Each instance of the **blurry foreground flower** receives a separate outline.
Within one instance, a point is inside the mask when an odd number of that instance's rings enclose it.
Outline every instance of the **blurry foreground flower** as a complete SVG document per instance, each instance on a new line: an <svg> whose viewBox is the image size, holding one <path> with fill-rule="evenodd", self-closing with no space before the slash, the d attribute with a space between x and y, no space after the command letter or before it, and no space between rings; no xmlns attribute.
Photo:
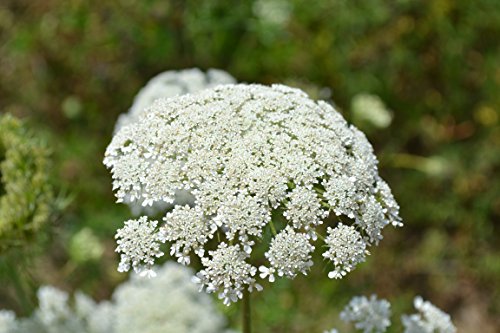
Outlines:
<svg viewBox="0 0 500 333"><path fill-rule="evenodd" d="M373 294L369 299L364 296L355 296L340 314L340 318L344 321L354 323L355 328L366 333L381 333L386 332L387 328L391 325L390 318L391 313L390 308L390 303L384 299L379 299ZM404 328L404 333L456 333L456 329L451 321L450 316L427 301L425 301L418 295L414 301L415 308L421 313L417 314L400 316ZM325 333L332 332L339 333L334 329L330 331L325 331Z"/></svg>
<svg viewBox="0 0 500 333"><path fill-rule="evenodd" d="M46 146L29 130L23 122L8 114L2 114L0 118L0 254L13 247L27 245L30 239L35 236L49 219L54 198L53 189L50 183L49 174L50 167L49 152Z"/></svg>
<svg viewBox="0 0 500 333"><path fill-rule="evenodd" d="M0 311L0 333L123 333L152 333L165 332L188 333L220 333L224 331L225 320L221 314L217 312L215 306L207 295L199 293L195 285L190 282L191 272L186 268L174 263L168 263L158 269L157 279L141 279L136 276L121 285L115 290L112 300L96 303L86 295L78 292L72 300L67 293L50 286L40 288L38 292L39 306L31 318L16 319L12 312Z"/></svg>
<svg viewBox="0 0 500 333"><path fill-rule="evenodd" d="M133 104L127 113L120 115L115 126L115 132L119 131L122 127L127 126L136 122L143 116L147 114L149 109L155 100L161 98L167 98L194 92L224 84L236 83L236 81L231 75L224 71L217 69L210 69L205 73L196 68L177 71L173 70L160 73L151 79L139 92L134 99ZM160 213L164 213L171 205L164 202L157 202L153 205L143 206L140 197L133 201L126 197L124 201L130 208L133 215L145 214L150 216L154 216ZM192 197L188 192L182 191L175 193L177 202L188 203L192 203Z"/></svg>
<svg viewBox="0 0 500 333"><path fill-rule="evenodd" d="M281 85L266 86L241 84L221 86L174 98L157 100L145 116L116 133L106 152L104 163L111 171L118 201L128 200L141 202L145 206L161 203L173 204L174 208L164 216L162 224L143 217L125 222L125 227L117 232L118 250L121 254L120 271L132 268L138 272L149 272L156 257L161 256L160 244L168 241L171 245L170 252L180 263L189 264L196 255L204 266L197 274L196 281L208 292L214 292L227 304L242 298L244 292L262 288L257 281L257 270L261 277L274 281L275 274L292 278L299 274L306 274L312 264L311 253L315 250L314 243L324 230L320 226L328 219L328 236L325 240L326 250L324 257L334 265L330 278L340 278L364 260L369 246L378 244L382 237L382 229L389 224L400 226L399 208L388 186L378 175L377 161L370 144L362 132L350 125L328 103L313 101L302 91ZM266 256L268 263L257 268L253 265L252 250L256 244L262 243L264 239L268 249ZM176 202L176 192L188 192L195 200L190 206Z"/></svg>

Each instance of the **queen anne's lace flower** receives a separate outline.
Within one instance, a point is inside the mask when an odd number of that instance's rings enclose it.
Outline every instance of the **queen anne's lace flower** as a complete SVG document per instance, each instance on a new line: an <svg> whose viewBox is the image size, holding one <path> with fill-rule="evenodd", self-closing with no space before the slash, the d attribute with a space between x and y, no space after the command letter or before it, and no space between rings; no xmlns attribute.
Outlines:
<svg viewBox="0 0 500 333"><path fill-rule="evenodd" d="M260 275L263 279L269 276L270 283L275 281L274 273L277 273L279 277L284 276L294 278L299 272L307 276L307 270L314 264L311 260L311 254L314 250L314 246L310 244L309 239L306 234L296 232L290 225L283 230L272 240L270 248L264 255L269 260L271 267L269 268L263 266L259 267Z"/></svg>
<svg viewBox="0 0 500 333"><path fill-rule="evenodd" d="M137 220L130 220L126 221L124 227L118 230L116 234L117 244L116 252L122 253L118 271L123 272L128 271L132 265L136 272L139 272L145 275L155 275L151 269L155 257L160 257L164 254L159 248L161 243L166 241L163 234L157 232L157 221L148 221L146 217L142 217ZM143 270L144 266L147 269Z"/></svg>
<svg viewBox="0 0 500 333"><path fill-rule="evenodd" d="M352 298L350 302L340 314L340 318L345 321L354 323L356 329L361 330L365 333L381 333L385 332L391 323L389 318L391 314L390 303L384 299L377 299L376 295L372 295L370 299L364 296L359 296ZM419 312L418 314L406 315L401 316L401 321L404 327L404 333L456 333L456 329L452 322L449 315L436 307L428 301L424 301L419 295L414 300L415 307ZM334 328L333 330L323 332L326 333L332 332L339 333Z"/></svg>
<svg viewBox="0 0 500 333"><path fill-rule="evenodd" d="M224 71L216 69L210 69L205 73L196 68L191 69L166 71L152 78L139 92L134 99L133 104L127 113L120 115L115 126L115 132L129 125L139 121L139 119L145 115L155 100L161 98L167 98L194 92L222 84L229 84L237 82L233 77ZM173 181L170 177L175 177L178 173L174 168L170 167L164 170L162 162L153 165L149 173L150 177L147 181L157 185L153 188L147 189L153 191L162 188L162 191L166 191L175 197L175 203L180 204L191 204L193 199L190 193L186 191L172 189L167 185ZM145 197L143 199L140 189L136 194L125 195L123 200L130 208L134 215L146 214L150 216L154 216L163 213L172 207L173 200L157 201L152 205ZM162 187L158 187L159 183L164 185Z"/></svg>
<svg viewBox="0 0 500 333"><path fill-rule="evenodd" d="M401 320L405 329L403 333L455 333L456 329L452 322L449 315L438 308L428 301L424 301L421 297L417 296L414 300L414 306L419 312L418 314L406 315L401 316Z"/></svg>
<svg viewBox="0 0 500 333"><path fill-rule="evenodd" d="M367 245L360 234L353 226L349 226L339 223L335 229L328 227L328 235L325 240L328 250L322 255L326 258L332 261L334 265L334 270L327 275L331 278L341 278L353 269L354 269L357 264L365 261L366 257L369 253L366 248Z"/></svg>
<svg viewBox="0 0 500 333"><path fill-rule="evenodd" d="M212 233L216 228L215 224L210 232L210 227L207 223L206 218L198 208L193 208L187 206L176 206L173 211L169 212L164 218L165 223L161 230L165 240L173 242L170 253L179 258L179 262L183 264L189 264L190 260L189 253L193 250L202 258L204 254L204 249L203 245L212 237Z"/></svg>
<svg viewBox="0 0 500 333"><path fill-rule="evenodd" d="M252 248L271 233L275 237L268 255L267 275L282 272L283 276L292 277L299 272L304 273L309 265L308 255L322 224L332 212L345 223L330 231L326 241L328 249L324 256L333 261L336 270L329 277L342 277L366 257L366 247L378 243L383 228L389 224L400 225L397 205L386 183L378 176L377 161L372 148L363 133L351 126L328 103L311 101L303 91L279 85L269 87L258 85L227 85L155 102L144 116L117 132L107 150L104 162L111 171L118 201L131 200L146 205L173 203L175 209L165 217L163 227L148 228L146 242L133 239L138 232L130 236L125 248L122 270L131 265L140 269L140 264L150 265L158 250L145 254L151 245L163 240L172 242L171 253L186 265L193 252L200 256L205 268L198 274L199 280L210 291L217 291L226 303L238 299L244 289L254 287L255 266L250 265ZM305 247L302 251L289 247L284 239L296 237ZM176 201L180 191L193 197L187 208ZM220 244L216 251L210 251L211 259L206 258L204 248L215 248L214 243ZM295 257L283 262L286 253L293 253ZM140 247L138 254L132 251L134 244ZM119 238L126 237L127 232L122 231ZM154 232L162 235L155 239Z"/></svg>
<svg viewBox="0 0 500 333"><path fill-rule="evenodd" d="M208 293L217 292L220 299L227 305L242 298L244 289L247 288L251 291L254 287L258 290L262 288L256 281L254 277L256 273L257 269L245 261L248 256L238 245L229 246L225 243L221 243L216 251L209 251L211 258L202 258L202 263L204 267L194 278L195 282L201 285L200 290L205 287Z"/></svg>
<svg viewBox="0 0 500 333"><path fill-rule="evenodd" d="M348 322L353 322L356 328L363 331L365 333L378 333L385 332L391 323L389 319L391 315L390 303L386 300L382 299L380 300L374 295L372 295L369 300L367 297L363 296L354 297L340 314L341 319Z"/></svg>
<svg viewBox="0 0 500 333"><path fill-rule="evenodd" d="M219 313L208 295L199 293L196 286L188 279L192 274L191 270L175 263L170 262L161 267L155 267L158 276L154 279L145 279L135 276L117 287L112 296L112 300L97 303L84 293L77 292L73 298L65 292L53 287L46 286L39 289L38 293L39 307L30 318L16 318L13 312L0 310L0 333L151 333L164 332L187 333L219 333L224 332L225 318Z"/></svg>
<svg viewBox="0 0 500 333"><path fill-rule="evenodd" d="M9 333L13 331L17 326L15 313L12 311L4 310L0 310L0 333Z"/></svg>
<svg viewBox="0 0 500 333"><path fill-rule="evenodd" d="M314 227L322 224L324 219L328 216L328 211L322 208L317 194L312 188L307 188L303 186L298 186L292 190L288 196L289 200L286 211L282 215L293 224L294 228L299 229L303 228L311 233L308 234L315 240L317 235L314 232Z"/></svg>

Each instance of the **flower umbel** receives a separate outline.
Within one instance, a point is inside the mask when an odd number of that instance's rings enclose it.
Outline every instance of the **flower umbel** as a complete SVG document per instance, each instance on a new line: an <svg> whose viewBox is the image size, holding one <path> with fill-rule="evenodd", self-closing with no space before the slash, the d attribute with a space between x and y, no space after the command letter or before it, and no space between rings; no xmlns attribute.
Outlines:
<svg viewBox="0 0 500 333"><path fill-rule="evenodd" d="M451 320L450 315L444 312L429 302L424 300L418 295L414 300L414 306L419 312L418 314L406 315L401 316L401 320L405 329L403 333L455 333L456 329Z"/></svg>
<svg viewBox="0 0 500 333"><path fill-rule="evenodd" d="M164 253L159 250L160 243L165 242L165 238L161 234L156 231L158 221L148 221L146 217L142 217L137 220L130 220L126 221L124 227L118 230L115 237L118 245L115 251L121 253L121 260L118 269L121 273L129 270L132 265L135 271L145 275L155 274L151 269L154 263L154 258L163 256Z"/></svg>
<svg viewBox="0 0 500 333"><path fill-rule="evenodd" d="M182 264L189 264L195 253L206 268L198 273L198 281L210 292L217 292L226 303L240 299L243 290L256 288L256 269L252 264L254 246L270 239L269 249L266 255L268 262L260 268L261 278L275 279L274 274L292 279L299 273L305 274L312 264L311 255L323 224L330 226L324 257L331 260L335 268L330 278L342 277L365 259L367 246L376 245L382 237L381 231L388 224L401 225L397 205L386 183L378 176L377 161L372 148L363 133L348 124L329 103L313 101L302 91L281 85L268 86L239 84L221 86L173 98L157 100L140 119L118 131L106 151L104 163L111 171L118 201L129 200L139 202L143 205L174 204L173 209L165 215L163 226L148 225L145 218L138 219L147 229L138 233L139 226L120 231L119 239L124 239L126 244L117 249L125 256L119 269L126 270L131 266L139 271L143 265L151 267L154 257L161 255L157 245L164 241L172 242L171 252ZM178 203L176 196L180 191L194 198L188 205ZM341 224L330 218L336 215L342 220Z"/></svg>
<svg viewBox="0 0 500 333"><path fill-rule="evenodd" d="M381 299L380 301L374 294L368 299L367 297L363 296L354 297L340 314L341 319L348 322L353 322L356 328L363 331L365 333L378 333L385 332L391 323L389 319L391 315L390 304L387 300Z"/></svg>

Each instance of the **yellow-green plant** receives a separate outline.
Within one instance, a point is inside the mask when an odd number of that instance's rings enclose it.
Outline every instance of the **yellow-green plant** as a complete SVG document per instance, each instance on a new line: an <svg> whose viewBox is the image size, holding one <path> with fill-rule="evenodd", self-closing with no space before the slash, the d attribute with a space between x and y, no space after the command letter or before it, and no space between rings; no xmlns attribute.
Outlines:
<svg viewBox="0 0 500 333"><path fill-rule="evenodd" d="M0 119L0 255L14 247L21 247L27 244L47 222L50 216L51 208L54 198L53 189L50 183L49 175L50 167L49 148L29 130L23 121L8 114L1 114Z"/></svg>

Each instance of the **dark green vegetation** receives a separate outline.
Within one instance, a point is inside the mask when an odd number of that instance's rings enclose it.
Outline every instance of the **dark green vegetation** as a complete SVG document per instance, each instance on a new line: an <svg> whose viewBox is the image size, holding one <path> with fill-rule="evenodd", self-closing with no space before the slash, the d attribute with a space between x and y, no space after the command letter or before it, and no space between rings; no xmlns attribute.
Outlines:
<svg viewBox="0 0 500 333"><path fill-rule="evenodd" d="M101 164L105 147L111 139L115 119L131 105L135 93L149 78L160 71L192 67L225 69L240 81L265 83L284 82L318 92L323 86L331 89L333 99L346 118L351 119L351 99L362 92L378 95L395 115L391 126L381 129L360 125L374 145L382 172L401 206L405 228L386 232L386 238L367 261L342 281L331 281L318 268L307 277L277 283L253 298L255 332L319 332L336 325L338 309L353 295L376 293L407 312L414 294L420 294L451 314L460 332L493 332L500 324L500 88L500 2L496 0L372 1L323 0L311 1L183 1L3 0L0 5L0 111L30 117L32 123L49 133L53 141L55 181L75 197L54 228L52 239L29 270L33 287L46 282L73 290L79 287L99 298L107 297L124 276L116 272L113 233L129 215L126 207L114 204L110 176ZM104 254L98 259L78 247L72 237L83 228L90 229L94 246L104 246ZM18 297L6 279L0 292L0 307L20 308ZM236 306L228 314L237 323Z"/></svg>

